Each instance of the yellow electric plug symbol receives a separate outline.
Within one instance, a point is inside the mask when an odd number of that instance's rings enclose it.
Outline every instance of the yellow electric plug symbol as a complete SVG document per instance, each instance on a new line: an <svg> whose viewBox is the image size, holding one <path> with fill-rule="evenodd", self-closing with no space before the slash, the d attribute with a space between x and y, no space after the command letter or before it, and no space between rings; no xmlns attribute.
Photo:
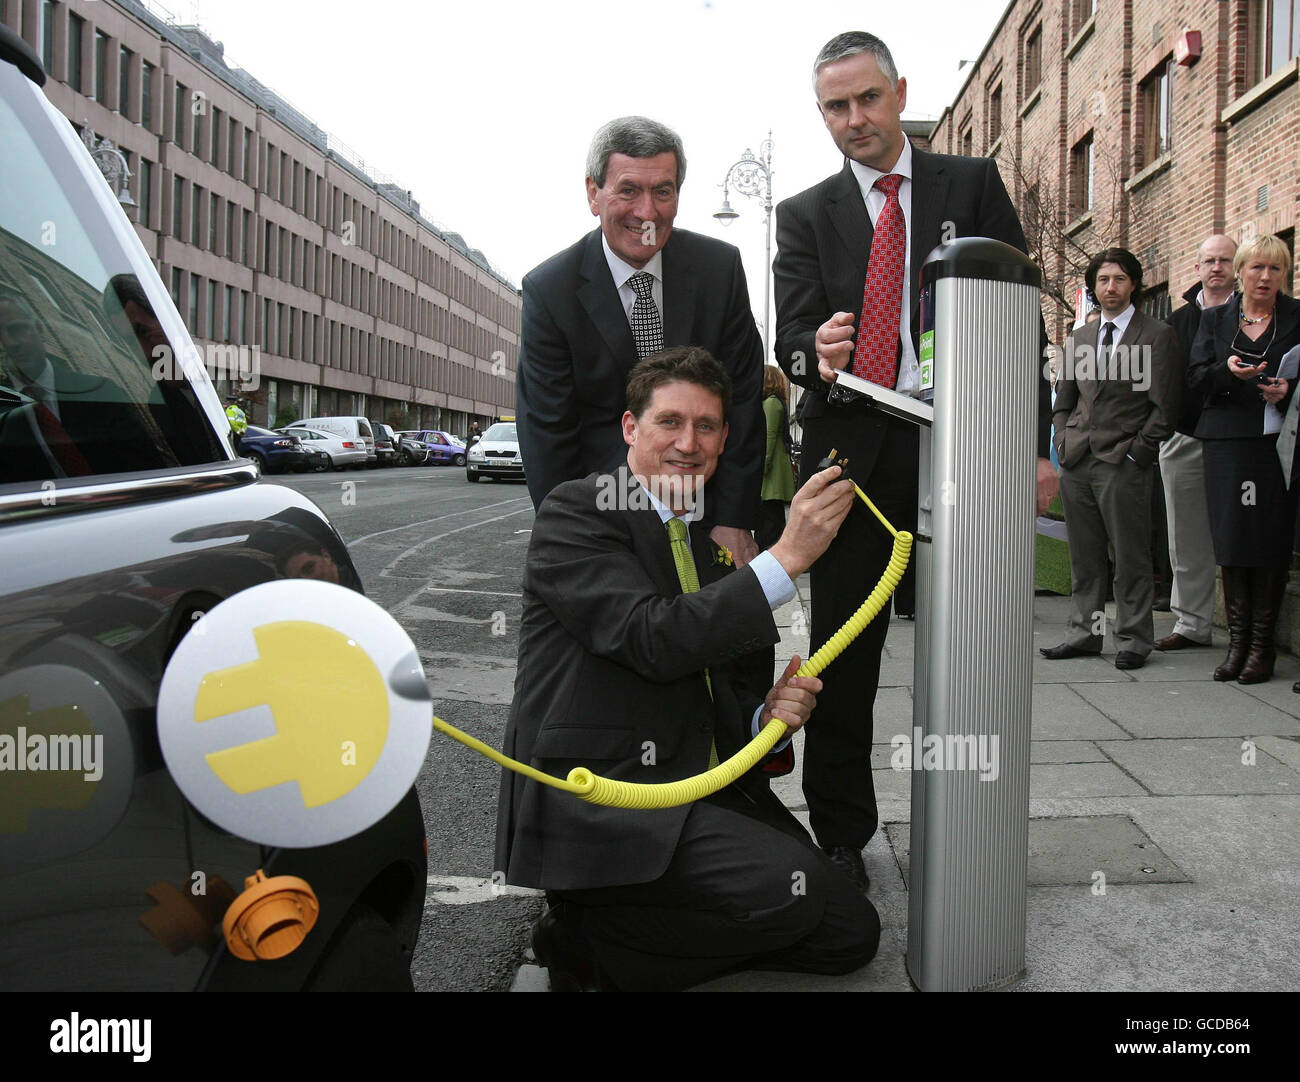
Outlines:
<svg viewBox="0 0 1300 1082"><path fill-rule="evenodd" d="M202 722L264 704L271 708L277 731L274 736L208 754L205 759L223 783L240 795L297 780L305 808L312 808L340 798L358 785L375 766L388 738L389 704L384 678L364 650L345 635L329 627L307 621L282 621L253 629L259 656L255 661L210 673L201 680L195 703L195 722Z"/></svg>
<svg viewBox="0 0 1300 1082"><path fill-rule="evenodd" d="M76 809L85 806L94 793L98 782L85 780L85 765L80 763L80 745L76 748L78 764L61 770L55 767L65 766L70 743L93 733L89 720L73 703L31 713L27 695L20 694L0 703L0 834L17 834L27 830L29 812L49 808ZM37 735L41 749L39 761L33 755L29 761L29 734ZM51 752L45 749L56 749L63 753L60 762L46 761Z"/></svg>

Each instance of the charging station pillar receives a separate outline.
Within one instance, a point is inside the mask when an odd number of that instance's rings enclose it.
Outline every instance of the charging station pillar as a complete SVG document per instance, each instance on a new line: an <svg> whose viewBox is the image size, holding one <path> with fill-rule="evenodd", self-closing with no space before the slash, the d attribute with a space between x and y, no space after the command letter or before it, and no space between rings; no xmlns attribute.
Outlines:
<svg viewBox="0 0 1300 1082"><path fill-rule="evenodd" d="M986 238L963 238L934 249L922 269L922 385L933 389L933 425L921 427L915 649L907 969L913 983L922 991L988 990L1012 983L1024 974L1031 702L1035 514L1040 272L1021 251Z"/></svg>

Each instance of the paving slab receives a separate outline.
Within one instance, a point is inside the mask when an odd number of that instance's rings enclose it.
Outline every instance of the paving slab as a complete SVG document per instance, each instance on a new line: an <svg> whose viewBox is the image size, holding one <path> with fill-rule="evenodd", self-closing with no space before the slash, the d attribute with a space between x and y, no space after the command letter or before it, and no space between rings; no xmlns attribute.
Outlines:
<svg viewBox="0 0 1300 1082"><path fill-rule="evenodd" d="M1242 692L1234 685L1207 682L1203 684L1136 683L1124 688L1094 684L1074 684L1074 690L1107 717L1118 722L1135 737L1172 737L1189 736L1208 737L1270 735L1300 735L1300 719Z"/></svg>
<svg viewBox="0 0 1300 1082"><path fill-rule="evenodd" d="M1129 734L1080 695L1073 685L1061 683L1035 684L1032 691L1032 736L1034 740L1080 739L1084 740L1119 739Z"/></svg>
<svg viewBox="0 0 1300 1082"><path fill-rule="evenodd" d="M1108 762L1105 755L1091 741L1059 740L1036 740L1031 741L1030 760L1031 766L1037 764L1069 764L1103 762Z"/></svg>
<svg viewBox="0 0 1300 1082"><path fill-rule="evenodd" d="M1098 746L1153 794L1164 795L1300 794L1300 773L1255 746L1253 766L1242 762L1247 753L1242 740L1234 739L1157 739L1105 742Z"/></svg>

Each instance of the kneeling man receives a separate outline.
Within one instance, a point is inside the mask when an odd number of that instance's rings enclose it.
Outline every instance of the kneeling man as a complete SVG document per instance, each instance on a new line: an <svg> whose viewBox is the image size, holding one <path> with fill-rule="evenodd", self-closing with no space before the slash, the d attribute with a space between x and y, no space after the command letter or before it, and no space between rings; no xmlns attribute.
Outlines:
<svg viewBox="0 0 1300 1082"><path fill-rule="evenodd" d="M525 566L523 616L514 700L504 741L505 753L561 778L580 764L605 777L656 784L693 776L732 755L775 715L797 730L810 715L821 680L794 677L798 657L772 687L777 629L771 612L795 596L793 581L826 549L853 503L852 487L834 467L812 478L795 497L785 532L773 547L739 570L700 526L698 500L725 447L731 388L725 369L704 350L682 346L647 357L630 372L622 424L628 459L613 472L562 483L544 500L537 514ZM656 811L599 807L509 771L502 780L496 861L509 883L546 889L551 906L534 931L534 949L556 988L680 989L743 967L843 974L868 963L877 948L880 920L867 898L824 855L772 792L760 767L702 802Z"/></svg>

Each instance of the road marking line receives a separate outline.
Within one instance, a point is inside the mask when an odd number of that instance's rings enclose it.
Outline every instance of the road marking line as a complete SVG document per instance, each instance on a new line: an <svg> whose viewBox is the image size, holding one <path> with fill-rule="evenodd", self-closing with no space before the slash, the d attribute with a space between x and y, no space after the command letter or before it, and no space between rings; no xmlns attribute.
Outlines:
<svg viewBox="0 0 1300 1082"><path fill-rule="evenodd" d="M543 897L544 891L504 884L496 885L489 879L466 877L428 875L425 906L435 903L458 905L493 901L504 896L527 897Z"/></svg>
<svg viewBox="0 0 1300 1082"><path fill-rule="evenodd" d="M519 593L492 591L481 591L464 589L427 586L423 589L427 592L451 592L487 596L502 596L516 598L521 598L523 594Z"/></svg>
<svg viewBox="0 0 1300 1082"><path fill-rule="evenodd" d="M476 511L485 510L529 499L525 497L521 497L457 511L448 513L431 519L374 532L355 539L347 543L348 547L384 535L420 526L424 526L450 518Z"/></svg>
<svg viewBox="0 0 1300 1082"><path fill-rule="evenodd" d="M531 501L527 501L529 506L502 515L461 526L430 537L405 550L383 568L380 573L380 577L389 577L394 568L403 560L420 549L453 534L476 528L526 512L533 512ZM427 588L423 585L398 603L389 613L395 615Z"/></svg>

